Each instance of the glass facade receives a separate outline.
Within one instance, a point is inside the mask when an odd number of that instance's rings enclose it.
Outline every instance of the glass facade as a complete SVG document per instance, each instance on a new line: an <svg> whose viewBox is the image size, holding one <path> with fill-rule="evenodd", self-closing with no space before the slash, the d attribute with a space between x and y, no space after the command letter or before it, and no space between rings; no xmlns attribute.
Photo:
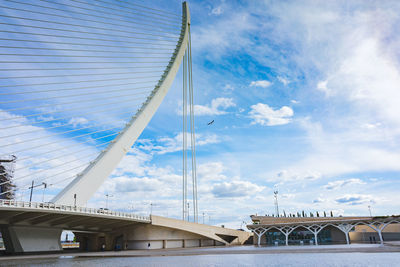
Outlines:
<svg viewBox="0 0 400 267"><path fill-rule="evenodd" d="M289 235L288 240L289 245L300 245L305 244L303 245L315 244L315 238L313 233L307 230L296 229ZM269 231L265 234L266 240L266 245L275 245L275 241L280 245L285 245L285 235L279 231ZM331 229L323 229L318 235L318 244L327 244L332 243Z"/></svg>

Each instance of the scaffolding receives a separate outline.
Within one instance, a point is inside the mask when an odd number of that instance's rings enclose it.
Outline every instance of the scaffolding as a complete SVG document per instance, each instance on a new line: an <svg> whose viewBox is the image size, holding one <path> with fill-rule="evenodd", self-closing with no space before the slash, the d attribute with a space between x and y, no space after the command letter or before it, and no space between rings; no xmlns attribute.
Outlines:
<svg viewBox="0 0 400 267"><path fill-rule="evenodd" d="M17 187L13 184L13 180L14 172L15 168L16 156L12 155L8 157L0 158L0 199L15 199L15 187Z"/></svg>

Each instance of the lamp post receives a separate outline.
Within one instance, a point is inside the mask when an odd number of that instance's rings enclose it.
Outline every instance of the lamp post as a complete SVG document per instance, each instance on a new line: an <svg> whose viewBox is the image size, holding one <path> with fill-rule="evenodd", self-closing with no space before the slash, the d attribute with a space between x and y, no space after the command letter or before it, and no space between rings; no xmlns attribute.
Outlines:
<svg viewBox="0 0 400 267"><path fill-rule="evenodd" d="M47 187L47 183L43 182L42 184L43 186L42 201L43 204L44 202L44 198L45 190Z"/></svg>
<svg viewBox="0 0 400 267"><path fill-rule="evenodd" d="M113 197L114 196L107 193L105 196L106 196L106 209L108 209L108 199L109 197Z"/></svg>
<svg viewBox="0 0 400 267"><path fill-rule="evenodd" d="M157 206L158 205L151 202L150 203L150 215L152 215L153 206Z"/></svg>
<svg viewBox="0 0 400 267"><path fill-rule="evenodd" d="M190 206L188 201L187 204L187 220L189 223L190 213L190 207L188 206Z"/></svg>
<svg viewBox="0 0 400 267"><path fill-rule="evenodd" d="M44 202L44 191L47 187L47 183L43 182L41 184L35 185L34 184L34 180L32 180L32 184L30 188L29 186L30 192L30 198L29 202L31 203L32 201L33 193L33 189L35 188L43 185L44 187L43 189L42 202Z"/></svg>
<svg viewBox="0 0 400 267"><path fill-rule="evenodd" d="M279 217L279 213L278 198L278 190L276 190L274 191L275 205L275 216L278 217Z"/></svg>
<svg viewBox="0 0 400 267"><path fill-rule="evenodd" d="M31 187L28 188L31 189L30 194L30 199L29 201L31 204L33 191L34 185L34 180L32 180L32 184Z"/></svg>

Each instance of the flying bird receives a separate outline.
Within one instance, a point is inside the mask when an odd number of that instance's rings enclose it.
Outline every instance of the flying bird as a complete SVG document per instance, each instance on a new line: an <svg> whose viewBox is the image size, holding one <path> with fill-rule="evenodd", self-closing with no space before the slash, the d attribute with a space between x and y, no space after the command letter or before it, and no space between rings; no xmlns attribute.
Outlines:
<svg viewBox="0 0 400 267"><path fill-rule="evenodd" d="M214 120L210 121L212 122L207 123L207 125L210 125L214 123Z"/></svg>

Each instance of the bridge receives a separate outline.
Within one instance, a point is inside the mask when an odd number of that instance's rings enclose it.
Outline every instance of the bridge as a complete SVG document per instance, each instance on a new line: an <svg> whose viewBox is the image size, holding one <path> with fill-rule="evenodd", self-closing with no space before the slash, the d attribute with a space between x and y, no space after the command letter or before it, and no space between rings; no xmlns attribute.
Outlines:
<svg viewBox="0 0 400 267"><path fill-rule="evenodd" d="M60 236L63 229L73 230L83 250L100 250L104 244L106 250L111 250L117 247L126 249L168 248L244 244L250 236L248 232L240 231L168 218L153 215L149 216L141 216L130 213L112 211L108 210L55 204L50 203L23 202L8 200L0 200L0 223L7 250L11 252L56 251L62 250L60 242Z"/></svg>
<svg viewBox="0 0 400 267"><path fill-rule="evenodd" d="M0 159L8 157L7 163L16 163L16 168L0 169L0 219L0 226L7 251L12 253L61 250L60 235L62 230L72 230L84 249L97 250L105 246L107 250L117 247L124 249L184 247L211 245L243 244L249 237L250 233L202 224L198 224L197 186L193 104L193 87L191 55L190 14L187 2L182 3L182 15L132 2L100 0L95 3L84 1L42 1L33 3L17 0L3 0L5 13L0 14L0 45L2 57L0 61ZM140 216L132 214L84 207L129 151L154 115L168 92L182 63L183 82L183 171L182 220L153 216ZM186 132L189 127L191 135L193 222L186 221L188 197L187 139ZM39 186L44 188L42 202L32 202L32 189ZM44 202L44 189L58 192L50 202ZM29 201L15 201L26 192L31 192ZM190 115L188 119L188 104Z"/></svg>

